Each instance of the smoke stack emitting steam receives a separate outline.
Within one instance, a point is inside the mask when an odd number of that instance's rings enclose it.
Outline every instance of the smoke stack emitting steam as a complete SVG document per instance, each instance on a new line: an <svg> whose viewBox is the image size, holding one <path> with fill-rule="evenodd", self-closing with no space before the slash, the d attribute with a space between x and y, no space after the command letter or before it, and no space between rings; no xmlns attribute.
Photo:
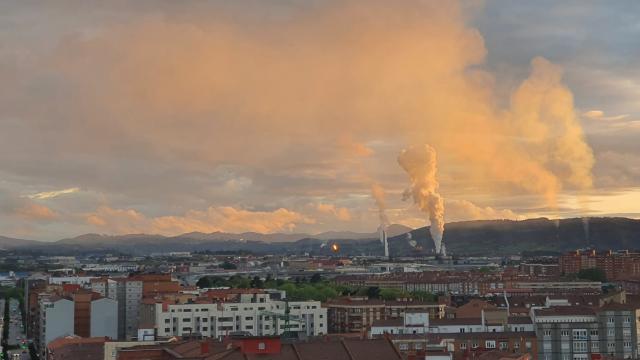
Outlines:
<svg viewBox="0 0 640 360"><path fill-rule="evenodd" d="M436 254L446 256L442 241L444 229L444 203L443 199L437 191L439 185L436 178L437 167L436 152L434 148L426 144L424 145L416 146L403 150L398 157L398 162L403 169L407 172L411 180L411 187L406 190L403 194L403 201L411 197L422 211L428 214L430 221L430 232L434 242Z"/></svg>
<svg viewBox="0 0 640 360"><path fill-rule="evenodd" d="M386 214L386 209L384 189L377 183L373 183L371 187L373 197L374 197L379 213L380 224L378 229L380 240L384 247L384 256L388 258L389 256L389 251L388 240L386 232L386 228L389 223L388 218Z"/></svg>

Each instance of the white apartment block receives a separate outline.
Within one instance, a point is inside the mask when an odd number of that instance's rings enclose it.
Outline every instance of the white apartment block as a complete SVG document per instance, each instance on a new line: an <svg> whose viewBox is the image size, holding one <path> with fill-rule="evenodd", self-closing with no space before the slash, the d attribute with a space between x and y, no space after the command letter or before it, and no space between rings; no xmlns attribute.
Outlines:
<svg viewBox="0 0 640 360"><path fill-rule="evenodd" d="M196 334L206 337L220 338L235 332L246 332L254 336L280 335L287 330L285 315L287 306L285 301L275 300L270 299L269 294L258 294L247 296L242 296L239 302L225 303L185 304L155 304L155 323L158 337L185 336ZM288 303L289 309L289 331L306 334L308 336L315 336L327 334L327 310L321 307L320 301L292 301Z"/></svg>
<svg viewBox="0 0 640 360"><path fill-rule="evenodd" d="M50 342L60 337L74 334L74 302L68 299L55 297L43 296L39 300L40 313L39 324L40 332L35 342L36 347L42 359L46 357L46 345Z"/></svg>

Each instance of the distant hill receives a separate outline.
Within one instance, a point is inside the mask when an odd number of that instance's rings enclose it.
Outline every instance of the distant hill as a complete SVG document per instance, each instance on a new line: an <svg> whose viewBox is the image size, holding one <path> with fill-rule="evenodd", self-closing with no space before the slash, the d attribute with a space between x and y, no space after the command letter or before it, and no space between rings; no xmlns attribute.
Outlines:
<svg viewBox="0 0 640 360"><path fill-rule="evenodd" d="M209 234L191 233L170 237L155 235L136 234L115 236L95 234L87 234L54 242L40 242L0 237L0 249L25 249L53 254L79 252L87 253L113 251L144 255L156 252L181 251L231 251L246 250L259 253L331 254L330 244L336 241L340 246L340 255L381 255L383 251L377 233L329 232L314 235L302 234L268 234L250 233L234 234L217 232ZM588 247L601 250L640 249L640 220L624 218L604 218L578 218L555 220L542 218L519 221L501 220L468 221L448 223L445 227L444 242L449 253L461 255L497 255L518 254L524 251L543 251L562 252ZM433 253L433 244L428 227L413 230L399 225L391 225L388 230L391 256L428 255ZM410 240L407 233L411 234Z"/></svg>

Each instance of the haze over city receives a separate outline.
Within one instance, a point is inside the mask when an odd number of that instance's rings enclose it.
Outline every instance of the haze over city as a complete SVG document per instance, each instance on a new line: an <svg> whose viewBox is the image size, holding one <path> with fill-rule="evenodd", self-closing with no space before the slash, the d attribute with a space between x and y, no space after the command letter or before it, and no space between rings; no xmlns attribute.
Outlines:
<svg viewBox="0 0 640 360"><path fill-rule="evenodd" d="M550 0L526 1L504 0L1 0L0 11L0 360L640 360L640 41L640 1Z"/></svg>
<svg viewBox="0 0 640 360"><path fill-rule="evenodd" d="M490 1L297 1L184 1L46 2L2 1L0 9L0 151L0 234L17 238L52 240L88 233L176 235L191 232L319 233L328 230L374 232L380 223L379 205L384 206L387 223L419 228L430 224L429 208L421 212L418 198L402 200L404 191L412 186L410 174L397 162L400 152L413 147L430 146L436 153L435 189L443 204L444 222L485 219L565 218L587 216L637 217L640 119L639 80L636 70L639 4L635 2L545 1L528 3L498 0Z"/></svg>

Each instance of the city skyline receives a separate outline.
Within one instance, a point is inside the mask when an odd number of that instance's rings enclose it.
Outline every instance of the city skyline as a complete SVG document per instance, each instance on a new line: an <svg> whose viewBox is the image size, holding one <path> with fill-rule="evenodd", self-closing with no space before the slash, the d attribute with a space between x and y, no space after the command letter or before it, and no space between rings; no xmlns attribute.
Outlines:
<svg viewBox="0 0 640 360"><path fill-rule="evenodd" d="M0 79L5 85L0 91L0 235L41 240L54 240L90 232L113 234L144 233L171 235L192 232L288 232L315 233L329 230L375 232L381 220L379 204L390 222L418 228L429 224L429 217L410 201L402 201L404 191L413 185L397 159L402 150L427 144L437 151L437 189L444 200L444 220L559 218L587 216L639 216L640 122L640 78L635 70L640 3L629 1L610 3L583 1L522 3L499 0L446 2L321 1L295 2L277 0L232 2L150 1L73 4L65 1L40 4L11 1L0 3Z"/></svg>

